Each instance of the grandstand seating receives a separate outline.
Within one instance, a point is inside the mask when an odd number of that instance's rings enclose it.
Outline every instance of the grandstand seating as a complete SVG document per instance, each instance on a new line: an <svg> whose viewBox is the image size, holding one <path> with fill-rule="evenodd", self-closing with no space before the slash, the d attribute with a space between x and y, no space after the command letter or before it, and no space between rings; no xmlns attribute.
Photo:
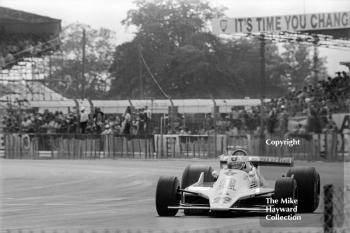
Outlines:
<svg viewBox="0 0 350 233"><path fill-rule="evenodd" d="M58 50L60 45L59 34L61 26L61 21L56 19L16 10L3 7L0 7L0 26L1 30L0 39L0 89L1 90L0 101L31 100L60 100L65 98L54 92L48 88L41 82L48 73L44 71L48 65L48 56L53 52Z"/></svg>

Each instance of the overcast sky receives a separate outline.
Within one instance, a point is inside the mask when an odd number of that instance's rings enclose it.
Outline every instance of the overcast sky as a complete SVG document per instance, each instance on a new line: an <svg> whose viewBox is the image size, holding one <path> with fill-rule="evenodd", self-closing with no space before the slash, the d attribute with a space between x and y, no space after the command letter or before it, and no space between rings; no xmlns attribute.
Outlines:
<svg viewBox="0 0 350 233"><path fill-rule="evenodd" d="M117 34L117 39L116 43L119 44L132 39L133 37L131 30L127 30L121 23L121 20L125 19L127 11L135 7L132 0L33 0L0 0L0 6L8 7L16 9L60 19L63 21L63 25L74 22L79 22L89 24L94 27L104 27L114 30ZM310 13L342 11L350 11L350 0L211 0L213 5L225 6L229 9L225 13L230 17L239 17L284 15ZM345 66L338 65L340 61L350 61L350 49L321 49L321 56L328 56L328 72L333 75L335 71L342 70L346 70Z"/></svg>

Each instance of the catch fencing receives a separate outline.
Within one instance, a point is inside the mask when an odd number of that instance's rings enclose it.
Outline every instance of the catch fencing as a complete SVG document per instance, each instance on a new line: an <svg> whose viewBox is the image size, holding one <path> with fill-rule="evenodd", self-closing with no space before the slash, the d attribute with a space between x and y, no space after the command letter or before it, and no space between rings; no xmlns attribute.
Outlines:
<svg viewBox="0 0 350 233"><path fill-rule="evenodd" d="M343 233L350 232L350 187L348 186L342 187L344 186L337 186L330 184L324 186L324 202L323 221L323 225L324 233Z"/></svg>
<svg viewBox="0 0 350 233"><path fill-rule="evenodd" d="M240 146L244 148L252 155L263 155L281 157L292 157L298 160L305 160L316 161L320 160L333 161L340 161L349 160L350 155L350 134L325 134L303 135L294 135L293 138L298 140L298 144L290 146L287 145L279 146L270 145L272 141L281 141L281 137L272 135L264 136L251 135L249 134L240 136L218 135L160 135L138 136L110 135L84 134L4 134L4 154L5 158L19 159L37 159L42 158L65 159L137 158L145 159L150 158L215 158L226 151L229 146Z"/></svg>

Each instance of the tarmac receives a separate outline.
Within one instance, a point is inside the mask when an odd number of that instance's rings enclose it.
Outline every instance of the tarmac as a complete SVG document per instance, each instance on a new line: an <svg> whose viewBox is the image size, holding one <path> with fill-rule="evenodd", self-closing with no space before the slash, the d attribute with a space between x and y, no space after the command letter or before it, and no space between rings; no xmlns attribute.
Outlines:
<svg viewBox="0 0 350 233"><path fill-rule="evenodd" d="M286 228L279 226L263 226L259 216L255 214L244 215L236 214L225 217L197 216L184 216L181 210L176 217L158 217L155 207L155 191L158 178L162 175L178 176L181 181L181 175L186 165L191 164L202 164L211 165L215 169L219 168L218 160L187 160L183 159L175 160L129 160L125 159L113 160L13 160L0 159L0 220L1 230L6 232L10 231L57 232L107 231L104 229L125 231L156 232L163 232L205 230L216 230L258 229L264 231L292 232L299 229L321 230L323 223L323 205L322 200L319 208L312 214L301 214L302 223L292 223ZM350 164L337 162L305 162L297 161L294 166L315 166L321 177L321 185L330 184L343 185L345 176L345 183L349 185L350 169ZM261 174L273 185L275 180L288 170L284 167L261 167Z"/></svg>

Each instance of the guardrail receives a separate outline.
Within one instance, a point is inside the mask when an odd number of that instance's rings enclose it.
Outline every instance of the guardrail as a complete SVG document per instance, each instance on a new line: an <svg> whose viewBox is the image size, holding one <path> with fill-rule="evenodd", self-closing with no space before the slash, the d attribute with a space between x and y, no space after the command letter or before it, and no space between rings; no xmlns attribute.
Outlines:
<svg viewBox="0 0 350 233"><path fill-rule="evenodd" d="M251 135L236 136L218 135L160 135L138 136L112 135L80 134L4 134L4 157L16 159L37 159L42 158L65 159L87 159L118 158L214 158L225 152L228 146L237 145L246 147L250 154L255 155L263 155L281 157L292 157L298 160L316 160L339 161L349 160L350 156L350 134L324 134L302 135L293 135L292 138L298 141L298 145L289 146L285 145L281 146L271 145L272 142L282 141L281 137L268 135L268 137Z"/></svg>

